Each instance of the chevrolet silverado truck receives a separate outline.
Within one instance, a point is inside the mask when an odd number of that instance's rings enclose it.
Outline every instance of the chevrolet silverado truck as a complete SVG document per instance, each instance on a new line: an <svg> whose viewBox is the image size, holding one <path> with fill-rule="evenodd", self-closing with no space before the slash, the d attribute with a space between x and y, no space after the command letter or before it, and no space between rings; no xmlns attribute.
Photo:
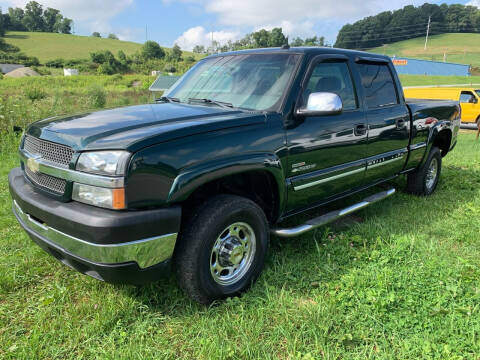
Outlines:
<svg viewBox="0 0 480 360"><path fill-rule="evenodd" d="M393 194L392 179L404 173L408 178L407 189L412 193L425 196L433 193L440 178L442 160L456 144L461 115L458 101L405 100L400 82L388 56L328 48L285 48L261 49L218 54L202 59L155 103L45 119L32 124L26 130L19 147L20 166L9 173L9 183L15 217L33 241L58 260L82 273L107 282L139 284L157 280L173 266L179 284L189 296L202 304L241 293L253 283L264 267L270 236L295 237ZM326 204L334 210L292 227L285 227L285 219ZM335 206L335 201L367 190L370 195L348 207Z"/></svg>

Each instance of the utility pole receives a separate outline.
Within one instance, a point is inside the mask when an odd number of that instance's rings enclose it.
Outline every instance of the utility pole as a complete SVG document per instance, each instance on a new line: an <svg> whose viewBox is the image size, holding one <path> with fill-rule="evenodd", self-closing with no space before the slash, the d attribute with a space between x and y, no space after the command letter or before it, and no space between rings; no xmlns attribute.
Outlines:
<svg viewBox="0 0 480 360"><path fill-rule="evenodd" d="M145 30L146 41L148 41L148 26L146 23Z"/></svg>
<svg viewBox="0 0 480 360"><path fill-rule="evenodd" d="M424 50L428 49L427 48L428 39L431 23L431 17L430 15L428 21L427 30L425 44Z"/></svg>

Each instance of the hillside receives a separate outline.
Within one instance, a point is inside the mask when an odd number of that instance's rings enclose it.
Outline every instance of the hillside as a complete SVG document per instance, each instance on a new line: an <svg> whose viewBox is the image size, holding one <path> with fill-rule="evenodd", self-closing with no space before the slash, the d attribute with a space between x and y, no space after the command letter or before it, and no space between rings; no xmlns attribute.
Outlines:
<svg viewBox="0 0 480 360"><path fill-rule="evenodd" d="M390 56L401 56L431 60L439 61L443 61L445 51L447 55L446 61L458 63L469 64L475 67L480 67L480 34L462 33L453 33L449 34L436 35L429 37L428 46L427 50L424 51L425 37L421 37L390 44L369 50L371 52L389 55Z"/></svg>
<svg viewBox="0 0 480 360"><path fill-rule="evenodd" d="M123 50L126 55L131 55L140 49L142 44L132 42L87 36L82 36L52 33L30 32L8 32L4 38L6 42L19 47L21 51L29 56L34 56L38 58L41 63L58 58L62 58L66 60L88 58L91 52L102 50L110 50L113 54L117 54L119 50ZM193 54L189 52L184 52L187 56Z"/></svg>

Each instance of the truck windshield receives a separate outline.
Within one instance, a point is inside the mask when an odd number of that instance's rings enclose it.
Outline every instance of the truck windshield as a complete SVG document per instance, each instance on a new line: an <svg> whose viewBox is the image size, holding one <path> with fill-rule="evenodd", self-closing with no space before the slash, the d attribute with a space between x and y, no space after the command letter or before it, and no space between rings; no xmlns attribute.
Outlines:
<svg viewBox="0 0 480 360"><path fill-rule="evenodd" d="M480 97L480 89L474 91L476 92L478 97Z"/></svg>
<svg viewBox="0 0 480 360"><path fill-rule="evenodd" d="M208 58L200 62L184 75L164 96L177 99L182 102L190 102L198 104L198 100L204 100L202 104L217 104L221 103L228 104L233 107L259 111L264 110L274 110L279 106L300 56L299 55L279 53L275 54L254 54L219 56Z"/></svg>

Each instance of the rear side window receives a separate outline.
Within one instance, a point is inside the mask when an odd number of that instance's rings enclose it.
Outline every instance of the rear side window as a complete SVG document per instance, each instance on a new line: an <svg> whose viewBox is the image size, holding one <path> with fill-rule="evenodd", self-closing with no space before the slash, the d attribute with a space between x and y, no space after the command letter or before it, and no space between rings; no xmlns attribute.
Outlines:
<svg viewBox="0 0 480 360"><path fill-rule="evenodd" d="M387 64L357 64L365 94L367 106L369 108L376 108L400 103L399 102L398 97L393 77Z"/></svg>
<svg viewBox="0 0 480 360"><path fill-rule="evenodd" d="M352 80L348 66L346 62L334 62L330 63L318 63L313 70L303 94L303 104L307 103L309 94L317 92L329 92L337 94L342 100L344 110L353 110L357 108L357 102Z"/></svg>

